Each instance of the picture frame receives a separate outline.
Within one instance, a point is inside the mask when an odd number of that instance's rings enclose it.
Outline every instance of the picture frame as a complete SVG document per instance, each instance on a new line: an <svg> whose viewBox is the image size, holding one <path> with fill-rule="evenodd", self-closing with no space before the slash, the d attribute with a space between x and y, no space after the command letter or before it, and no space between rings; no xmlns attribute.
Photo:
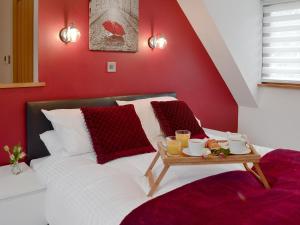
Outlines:
<svg viewBox="0 0 300 225"><path fill-rule="evenodd" d="M139 17L139 0L90 0L89 5L90 14L89 17L89 49L93 51L108 51L131 52L137 52L138 50Z"/></svg>

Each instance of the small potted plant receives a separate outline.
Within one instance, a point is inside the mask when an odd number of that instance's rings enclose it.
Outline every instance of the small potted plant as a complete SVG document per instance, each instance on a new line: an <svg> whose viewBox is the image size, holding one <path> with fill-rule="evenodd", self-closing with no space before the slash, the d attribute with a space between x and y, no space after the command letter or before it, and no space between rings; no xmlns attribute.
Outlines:
<svg viewBox="0 0 300 225"><path fill-rule="evenodd" d="M19 143L19 145L15 145L12 149L12 152L10 149L7 145L3 147L4 151L8 153L9 155L10 162L12 174L17 175L21 173L22 171L22 169L19 164L19 161L25 157L27 155L23 152L22 147Z"/></svg>

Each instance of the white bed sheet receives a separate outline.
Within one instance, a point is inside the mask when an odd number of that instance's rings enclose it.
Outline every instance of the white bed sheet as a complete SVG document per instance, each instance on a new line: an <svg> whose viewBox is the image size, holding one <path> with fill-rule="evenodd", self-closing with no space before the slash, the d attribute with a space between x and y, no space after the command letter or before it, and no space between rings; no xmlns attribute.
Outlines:
<svg viewBox="0 0 300 225"><path fill-rule="evenodd" d="M73 157L65 157L57 155L45 158L37 163L33 161L33 166L40 177L44 180L47 185L46 215L48 222L53 225L117 225L134 209L151 199L146 196L149 189L147 181L144 174L151 161L154 157L155 153L150 153L136 156L123 158L112 161L104 165L100 165L96 163L95 155L90 154ZM172 167L167 174L154 197L161 195L193 181L210 176L229 171L236 170L243 170L243 165L233 164L231 165L212 165L198 166ZM226 137L225 133L217 131L206 129L207 134L211 137L219 139ZM272 150L272 149L256 146L258 152L263 155ZM156 176L162 169L161 161L155 168L154 172Z"/></svg>

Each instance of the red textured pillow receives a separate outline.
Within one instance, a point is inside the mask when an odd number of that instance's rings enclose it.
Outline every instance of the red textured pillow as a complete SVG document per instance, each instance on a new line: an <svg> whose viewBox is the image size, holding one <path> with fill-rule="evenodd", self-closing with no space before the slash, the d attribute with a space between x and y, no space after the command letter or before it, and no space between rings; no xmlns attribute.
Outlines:
<svg viewBox="0 0 300 225"><path fill-rule="evenodd" d="M175 101L159 102L155 101L151 103L162 130L166 136L174 136L176 130L190 130L192 138L198 138L202 139L208 137L203 130L199 125L193 113L189 107L185 102L181 101Z"/></svg>
<svg viewBox="0 0 300 225"><path fill-rule="evenodd" d="M139 154L154 152L155 151L148 140L141 125L141 123L136 113L133 105L129 105L125 106L104 107L88 108L81 108L87 126L90 134L97 157L98 163L103 164L109 161L122 157L131 156Z"/></svg>

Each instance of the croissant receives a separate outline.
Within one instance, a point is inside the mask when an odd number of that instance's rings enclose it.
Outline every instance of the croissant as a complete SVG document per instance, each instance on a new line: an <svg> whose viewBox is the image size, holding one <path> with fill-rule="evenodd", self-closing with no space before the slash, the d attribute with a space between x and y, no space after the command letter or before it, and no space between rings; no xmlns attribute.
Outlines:
<svg viewBox="0 0 300 225"><path fill-rule="evenodd" d="M211 139L207 141L206 146L208 148L212 150L216 150L221 148L221 147L218 142L218 141L214 139Z"/></svg>

